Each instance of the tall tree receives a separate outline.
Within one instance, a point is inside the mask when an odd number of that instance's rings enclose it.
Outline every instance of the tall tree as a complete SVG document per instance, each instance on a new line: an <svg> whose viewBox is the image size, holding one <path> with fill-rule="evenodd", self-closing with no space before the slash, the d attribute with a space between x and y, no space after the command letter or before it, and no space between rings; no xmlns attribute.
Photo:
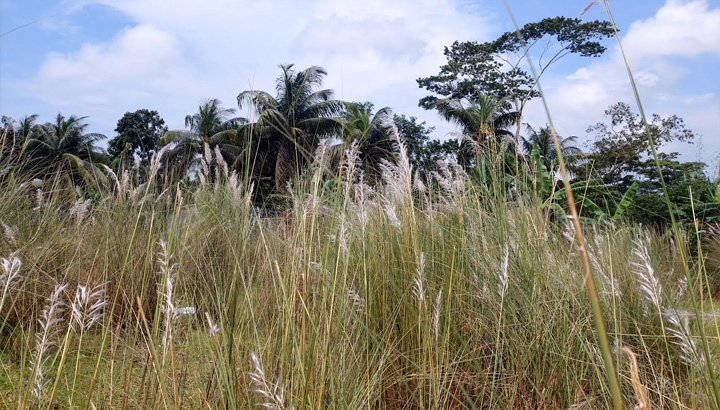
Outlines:
<svg viewBox="0 0 720 410"><path fill-rule="evenodd" d="M443 153L441 147L442 143L438 141L431 141L431 136L436 127L428 126L425 121L419 122L417 118L413 116L408 117L395 114L393 117L393 121L396 125L399 136L405 141L408 152L408 156L413 167L426 170L433 167L435 162L443 157Z"/></svg>
<svg viewBox="0 0 720 410"><path fill-rule="evenodd" d="M553 165L556 161L556 151L551 131L549 126L544 127L537 130L528 125L526 128L528 134L527 138L521 136L521 145L524 153L529 156L535 147L537 150L547 171L553 171ZM577 141L577 136L563 137L558 136L561 148L561 152L564 158L570 163L573 156L581 152L580 148L574 145Z"/></svg>
<svg viewBox="0 0 720 410"><path fill-rule="evenodd" d="M489 95L479 93L474 100L462 100L446 99L438 100L434 104L439 113L447 120L460 126L462 130L462 138L460 144L460 151L458 155L458 162L467 167L471 165L479 147L485 145L490 141L499 140L508 137L513 137L513 133L506 129L519 120L519 113L505 109L505 99L499 100Z"/></svg>
<svg viewBox="0 0 720 410"><path fill-rule="evenodd" d="M160 117L157 111L145 109L141 109L134 112L126 112L118 122L115 131L119 134L114 138L108 141L108 152L112 158L126 162L133 158L136 155L140 158L141 162L147 164L151 156L156 150L161 138L167 131L164 120Z"/></svg>
<svg viewBox="0 0 720 410"><path fill-rule="evenodd" d="M391 160L393 156L392 129L392 110L388 107L382 108L373 114L373 103L366 102L362 104L352 103L347 105L346 111L341 116L344 121L344 126L341 134L344 147L348 148L351 144L355 143L359 151L363 169L369 178L373 179L379 176L379 165L383 159Z"/></svg>
<svg viewBox="0 0 720 410"><path fill-rule="evenodd" d="M35 114L26 116L17 121L7 116L2 116L2 127L0 130L0 173L3 175L10 171L10 165L14 167L19 165L18 160L25 141L33 136L36 131L38 115Z"/></svg>
<svg viewBox="0 0 720 410"><path fill-rule="evenodd" d="M178 130L168 131L162 136L162 144L174 144L173 148L167 153L164 163L170 165L174 176L179 176L183 174L194 165L202 152L206 143L212 146L219 145L224 155L234 158L239 154L240 150L237 145L239 127L247 123L246 119L239 117L233 117L235 109L223 107L221 101L217 99L207 99L198 106L198 112L185 116L185 125L190 130Z"/></svg>
<svg viewBox="0 0 720 410"><path fill-rule="evenodd" d="M515 31L506 32L493 41L484 43L478 43L473 41L455 42L449 47L445 47L444 53L448 61L441 67L438 75L417 79L418 85L434 94L421 99L419 105L427 109L436 108L436 102L441 98L456 100L466 99L472 101L477 101L481 95L491 95L498 99L508 97L515 111L522 114L528 101L539 95L536 89L536 80L522 66L529 56L533 57L539 79L551 66L569 54L575 54L586 57L597 57L607 50L599 41L612 35L613 31L609 22L601 21L583 22L578 18L555 17L524 25L520 30L520 39ZM521 129L519 123L515 131L515 137L519 137ZM524 50L523 43L528 46L529 53Z"/></svg>
<svg viewBox="0 0 720 410"><path fill-rule="evenodd" d="M88 126L84 121L87 117L72 116L65 118L62 114L58 114L54 122L49 122L34 128L34 135L26 140L23 147L23 153L28 162L44 176L50 175L55 172L66 169L72 170L69 175L75 180L78 175L87 180L91 176L93 162L102 162L106 160L101 150L96 147L95 143L106 138L103 134L86 132ZM70 164L70 168L65 167Z"/></svg>
<svg viewBox="0 0 720 410"><path fill-rule="evenodd" d="M262 140L255 146L266 146L273 150L271 159L274 164L274 178L276 191L283 191L287 181L299 172L311 157L320 140L324 138L340 134L343 122L339 116L347 105L341 101L333 99L333 91L329 89L322 89L322 82L327 73L322 67L313 66L301 71L296 71L293 64L280 65L282 73L276 80L276 97L262 91L250 90L241 92L237 97L239 108L251 107L257 110L257 119L252 131Z"/></svg>
<svg viewBox="0 0 720 410"><path fill-rule="evenodd" d="M601 122L589 127L586 132L594 135L594 139L590 145L590 152L582 155L583 161L572 169L579 178L600 178L607 184L618 186L624 192L637 177L637 170L642 167L643 157L650 154L650 146L644 125L639 115L633 112L628 104L619 102L605 110L604 115L609 119L609 123ZM649 126L650 133L658 149L671 141L678 141L692 143L695 134L685 127L684 120L676 115L663 117L653 113Z"/></svg>

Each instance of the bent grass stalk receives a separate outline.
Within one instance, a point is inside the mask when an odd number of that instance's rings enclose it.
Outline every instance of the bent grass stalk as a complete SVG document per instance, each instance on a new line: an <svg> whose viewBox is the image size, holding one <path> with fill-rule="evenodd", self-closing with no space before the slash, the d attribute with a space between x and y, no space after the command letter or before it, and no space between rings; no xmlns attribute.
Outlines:
<svg viewBox="0 0 720 410"><path fill-rule="evenodd" d="M520 33L519 27L507 1L503 0L515 28L518 37L526 50L529 65L537 86L549 124L562 177L571 219L581 261L586 290L591 304L596 330L605 367L605 374L608 382L614 410L622 410L622 397L603 317L598 294L594 278L592 274L582 229L580 225L579 216L575 202L559 139L552 121L548 104L542 91L540 82L535 68L527 51L527 47Z"/></svg>
<svg viewBox="0 0 720 410"><path fill-rule="evenodd" d="M642 120L653 158L657 168L660 182L664 195L662 195L670 216L673 234L675 235L676 242L686 279L694 312L699 322L702 349L705 356L705 362L707 373L708 383L712 388L715 408L720 410L720 385L717 380L711 358L709 345L705 330L702 309L697 300L693 281L683 246L679 240L680 232L668 194L668 189L664 178L660 161L650 127L645 114L641 98L630 66L612 14L608 0L604 0L603 5L613 28L634 95Z"/></svg>

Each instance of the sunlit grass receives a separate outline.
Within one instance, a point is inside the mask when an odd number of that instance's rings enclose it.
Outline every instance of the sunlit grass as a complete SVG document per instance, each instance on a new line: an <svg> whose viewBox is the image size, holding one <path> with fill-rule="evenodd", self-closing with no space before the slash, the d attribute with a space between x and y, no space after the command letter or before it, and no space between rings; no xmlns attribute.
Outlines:
<svg viewBox="0 0 720 410"><path fill-rule="evenodd" d="M350 164L327 190L328 171L314 165L288 192L289 208L267 215L252 204L252 188L221 172L220 181L192 187L116 186L80 216L70 208L83 199L59 182L46 181L39 189L26 182L8 183L0 195L0 219L13 229L14 239L0 241L0 257L15 251L23 266L3 297L0 371L1 407L82 408L248 408L263 405L274 408L609 408L609 391L572 229L526 196L511 195L502 183L491 190L471 184L460 168L451 166L419 185L401 154L394 165L386 165L384 184L372 189L361 183L360 170ZM585 226L588 258L594 272L625 407L631 408L642 400L641 387L654 408L705 408L712 404L703 363L714 365L715 339L707 338L711 357L697 349L700 320L694 317L678 251L691 252L689 239L622 223L606 222ZM53 343L44 351L43 386L35 383L36 342L44 304L57 285L68 285L60 294L66 306L50 333ZM86 328L78 325L70 310L79 284L91 288L105 284L107 303L98 322ZM631 358L624 347L636 355L637 371L633 371ZM36 189L44 190L44 203L38 203ZM695 296L709 302L706 291Z"/></svg>

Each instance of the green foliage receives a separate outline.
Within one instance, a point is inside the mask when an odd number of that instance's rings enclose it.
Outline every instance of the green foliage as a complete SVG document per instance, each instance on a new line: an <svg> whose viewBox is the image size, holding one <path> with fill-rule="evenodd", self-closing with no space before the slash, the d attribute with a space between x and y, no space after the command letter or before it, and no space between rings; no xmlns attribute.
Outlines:
<svg viewBox="0 0 720 410"><path fill-rule="evenodd" d="M203 152L205 143L211 146L219 146L224 156L228 156L227 161L231 162L240 155L239 140L239 127L247 122L243 117L233 117L235 109L223 107L221 101L217 99L207 99L198 106L198 112L185 116L185 124L190 130L177 130L165 132L161 140L164 145L173 144L172 149L164 155L163 161L170 179L176 180L185 177L187 171L198 165L199 157Z"/></svg>
<svg viewBox="0 0 720 410"><path fill-rule="evenodd" d="M528 134L527 138L521 136L520 141L523 152L527 155L531 155L532 151L537 149L539 154L546 169L552 171L554 166L557 162L556 151L551 131L549 126L537 130L526 124L526 130ZM577 141L577 136L573 136L565 138L558 136L561 148L561 152L567 163L572 163L577 154L581 153L580 149L574 145Z"/></svg>
<svg viewBox="0 0 720 410"><path fill-rule="evenodd" d="M590 152L585 154L582 162L572 168L573 173L580 178L602 178L605 183L617 186L621 191L625 191L636 178L636 173L643 173L651 177L653 161L643 160L643 156L650 154L650 148L643 124L638 114L632 112L629 105L620 101L605 110L604 115L609 119L609 123L599 123L588 128L587 132L595 134ZM691 143L694 135L690 130L686 128L682 119L676 115L665 117L654 114L649 125L651 134L657 147L676 141Z"/></svg>
<svg viewBox="0 0 720 410"><path fill-rule="evenodd" d="M277 93L275 97L264 91L250 90L241 92L237 97L239 108L250 107L257 111L256 123L252 125L259 141L254 144L259 151L266 147L272 152L266 159L268 164L259 166L262 171L273 167L272 177L277 192L284 192L286 182L299 174L303 167L307 164L321 139L339 135L344 124L339 116L347 106L344 102L333 99L334 92L329 89L322 89L322 82L327 73L322 67L313 66L301 71L296 71L293 64L280 65L282 73L276 80ZM264 171L260 178L268 176Z"/></svg>
<svg viewBox="0 0 720 410"><path fill-rule="evenodd" d="M632 203L638 191L639 184L635 181L628 189L623 196L619 202L614 213L612 218L615 220L619 220L628 208Z"/></svg>
<svg viewBox="0 0 720 410"><path fill-rule="evenodd" d="M143 164L148 165L152 154L156 152L161 138L167 131L164 120L160 117L157 111L144 109L141 109L134 112L126 112L118 122L115 130L118 134L116 137L108 141L108 153L112 159L126 164L132 161L133 157L137 155Z"/></svg>
<svg viewBox="0 0 720 410"><path fill-rule="evenodd" d="M526 103L538 95L535 81L522 67L525 62L526 53L521 52L522 44L516 33L512 31L503 34L493 41L484 43L479 43L472 41L453 43L450 48L445 47L444 53L448 63L440 67L440 74L416 80L420 87L430 91L433 95L422 98L419 105L427 109L434 108L439 98L454 100L466 99L477 102L481 95L490 95L499 100L506 97L510 98L516 112L522 113ZM538 72L542 75L549 67L568 54L575 54L586 57L597 57L606 50L598 41L613 35L609 22L599 21L583 22L579 19L556 17L527 24L520 29L522 40L533 49L536 45L546 57L538 60L540 64Z"/></svg>
<svg viewBox="0 0 720 410"><path fill-rule="evenodd" d="M76 183L87 182L102 173L96 172L94 163L108 163L108 157L93 144L106 138L103 134L86 132L88 125L83 121L88 117L71 116L67 118L59 113L54 121L35 126L24 141L21 154L23 159L22 167L44 179L60 172Z"/></svg>

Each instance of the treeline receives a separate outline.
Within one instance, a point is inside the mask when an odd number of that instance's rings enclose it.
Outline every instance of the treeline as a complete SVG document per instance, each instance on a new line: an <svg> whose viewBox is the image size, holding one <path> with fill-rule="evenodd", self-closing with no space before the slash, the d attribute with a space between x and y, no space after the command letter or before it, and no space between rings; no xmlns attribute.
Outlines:
<svg viewBox="0 0 720 410"><path fill-rule="evenodd" d="M317 65L300 71L292 65L281 65L275 93L254 90L242 91L237 98L238 109L224 107L217 98L202 102L195 113L185 116L185 130L169 130L158 112L146 109L126 113L117 123L116 135L108 140L106 151L96 145L107 136L89 132L85 117L58 115L53 122L41 123L35 114L15 120L3 116L0 144L0 180L12 176L45 179L59 175L90 197L102 196L97 187L107 182L107 169L120 176L131 170L139 182L148 176L152 158L156 157L161 186L196 183L205 149L215 150L238 177L255 186L258 203L275 204L313 159L319 147L328 150L327 177L330 181L341 171L344 151L356 149L366 183L373 185L380 177L382 163L395 161L395 135L404 141L411 164L420 176L438 171L438 161L452 161L460 165L477 186L485 187L530 197L557 215L564 214L564 194L557 189L557 158L550 127L523 123L523 111L528 101L539 96L535 79L519 67L529 53L517 53L523 44L513 31L489 43L457 42L444 50L448 60L438 75L416 80L420 87L432 92L418 103L425 109L434 110L461 130L445 143L431 138L434 128L416 118L395 114L387 107L376 109L371 102L348 102L335 99L332 90L321 87L327 71ZM659 171L655 160L648 160L650 148L644 124L622 101L605 110L605 120L587 128L592 141L584 153L577 145L577 136L560 137L561 151L569 165L584 218L611 219L625 215L638 222L657 225L668 223L670 216L662 193L666 191L676 217L682 220L720 221L720 181L711 181L705 172L705 163L678 161L678 153L660 153ZM560 17L527 24L520 32L529 45L548 39L543 52L553 56L540 65L540 75L565 55L599 56L606 50L599 41L612 33L607 22L588 22ZM694 135L678 116L662 117L654 115L648 129L658 148L674 141L692 142ZM668 188L664 191L659 182L660 171ZM212 184L214 173L207 174Z"/></svg>

